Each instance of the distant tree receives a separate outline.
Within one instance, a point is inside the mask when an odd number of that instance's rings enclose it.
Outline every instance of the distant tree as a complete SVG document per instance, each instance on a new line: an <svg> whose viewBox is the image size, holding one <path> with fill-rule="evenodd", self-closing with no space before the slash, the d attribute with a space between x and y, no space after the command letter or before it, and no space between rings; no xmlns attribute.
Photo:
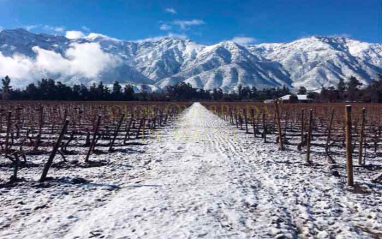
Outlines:
<svg viewBox="0 0 382 239"><path fill-rule="evenodd" d="M116 81L113 83L112 94L112 99L115 100L121 100L123 95L122 94L122 86L118 83L120 82Z"/></svg>
<svg viewBox="0 0 382 239"><path fill-rule="evenodd" d="M212 96L213 100L218 101L222 100L224 96L224 94L222 90L223 89L218 88L217 90L216 88L214 89L213 90Z"/></svg>
<svg viewBox="0 0 382 239"><path fill-rule="evenodd" d="M70 98L72 100L86 100L81 98L83 97L80 96L81 85L75 84L74 86L73 84L72 90L72 94Z"/></svg>
<svg viewBox="0 0 382 239"><path fill-rule="evenodd" d="M382 74L379 74L379 79L377 80L372 80L370 84L363 90L363 94L362 101L365 102L382 103Z"/></svg>
<svg viewBox="0 0 382 239"><path fill-rule="evenodd" d="M338 84L337 83L337 88L336 90L338 91L339 101L342 101L344 99L344 95L346 90L346 84L344 80L345 79L340 78Z"/></svg>
<svg viewBox="0 0 382 239"><path fill-rule="evenodd" d="M105 100L105 86L104 86L102 81L100 81L97 87L96 94L96 100Z"/></svg>
<svg viewBox="0 0 382 239"><path fill-rule="evenodd" d="M81 84L80 86L79 93L79 98L82 100L89 100L91 97L91 95L88 89L85 85Z"/></svg>
<svg viewBox="0 0 382 239"><path fill-rule="evenodd" d="M290 94L290 92L289 88L285 85L284 84L281 90L281 96L285 95Z"/></svg>
<svg viewBox="0 0 382 239"><path fill-rule="evenodd" d="M58 100L72 100L73 92L71 87L66 85L61 82L57 82L54 88L55 96L53 96L53 99ZM74 85L73 88L74 90Z"/></svg>
<svg viewBox="0 0 382 239"><path fill-rule="evenodd" d="M30 84L26 87L25 92L26 99L35 100L39 99L40 95L39 97L39 91L35 84L33 83Z"/></svg>
<svg viewBox="0 0 382 239"><path fill-rule="evenodd" d="M217 101L218 99L218 95L216 87L214 90L213 88L213 93L212 94L213 100Z"/></svg>
<svg viewBox="0 0 382 239"><path fill-rule="evenodd" d="M239 83L237 90L238 88L238 97L240 101L243 97L243 86L240 84Z"/></svg>
<svg viewBox="0 0 382 239"><path fill-rule="evenodd" d="M354 101L358 101L359 99L359 86L363 85L360 83L356 77L352 76L349 78L349 82L347 84L347 88L346 92L347 96L347 99L352 102Z"/></svg>
<svg viewBox="0 0 382 239"><path fill-rule="evenodd" d="M254 86L252 86L251 93L252 98L251 96L252 99L257 99L258 97L258 91L256 87Z"/></svg>
<svg viewBox="0 0 382 239"><path fill-rule="evenodd" d="M90 87L89 90L89 99L92 100L96 100L97 98L98 97L99 97L97 86L94 82Z"/></svg>
<svg viewBox="0 0 382 239"><path fill-rule="evenodd" d="M338 83L337 86L337 90L341 93L345 91L346 89L346 85L344 81L344 79L340 78Z"/></svg>
<svg viewBox="0 0 382 239"><path fill-rule="evenodd" d="M11 89L10 82L11 84L11 79L7 76L6 75L4 79L2 79L2 85L3 83L2 90L2 99L4 100L8 100L9 98L10 93Z"/></svg>
<svg viewBox="0 0 382 239"><path fill-rule="evenodd" d="M324 86L321 90L320 95L320 97L319 97L322 102L336 102L340 100L339 92L333 87L325 88Z"/></svg>
<svg viewBox="0 0 382 239"><path fill-rule="evenodd" d="M37 86L39 95L39 98L43 100L52 100L56 99L56 90L55 81L52 79L42 79L42 80L38 82Z"/></svg>
<svg viewBox="0 0 382 239"><path fill-rule="evenodd" d="M112 100L112 95L110 90L108 86L106 86L104 87L103 98L105 100Z"/></svg>
<svg viewBox="0 0 382 239"><path fill-rule="evenodd" d="M250 87L246 86L244 87L243 87L241 91L242 91L242 98L244 99L248 99L252 98L252 93Z"/></svg>
<svg viewBox="0 0 382 239"><path fill-rule="evenodd" d="M306 95L307 94L307 90L304 86L300 86L299 90L298 90L297 94L302 95Z"/></svg>
<svg viewBox="0 0 382 239"><path fill-rule="evenodd" d="M134 89L132 85L125 85L124 91L123 94L123 99L129 101L135 100L134 99Z"/></svg>
<svg viewBox="0 0 382 239"><path fill-rule="evenodd" d="M316 92L308 92L307 96L310 100L311 98L313 102L319 102L320 100L320 94Z"/></svg>
<svg viewBox="0 0 382 239"><path fill-rule="evenodd" d="M208 90L193 88L191 84L182 82L169 86L163 91L151 92L149 86L145 85L142 86L143 92L135 93L133 85L126 85L123 89L118 81L114 82L111 90L101 82L98 84L93 83L90 87L83 85L73 85L72 87L60 82L56 82L52 79L42 79L35 84L30 84L24 89L11 89L10 82L12 82L8 76L1 80L3 84L3 99L26 100L128 100L140 100L144 101L148 100L155 101L185 101L194 100L237 101L248 100L263 101L266 99L275 99L291 93L286 85L281 88L267 88L259 90L254 86L247 86L237 85L237 91L225 92L219 88ZM307 96L315 102L339 102L345 99L353 101L374 102L378 102L382 103L382 75L379 76L377 80L372 80L368 86L361 88L361 83L354 77L350 77L346 84L342 78L336 87L321 88L321 93L309 92ZM303 87L299 87L298 94L304 94L307 90ZM295 96L291 96L291 101L295 100ZM4 93L8 91L8 97Z"/></svg>
<svg viewBox="0 0 382 239"><path fill-rule="evenodd" d="M297 96L293 94L292 93L289 99L289 102L292 103L297 103L299 101Z"/></svg>
<svg viewBox="0 0 382 239"><path fill-rule="evenodd" d="M167 95L169 99L178 100L191 100L196 94L196 89L192 88L191 84L183 82L180 82L176 84L175 85L166 87L166 97Z"/></svg>

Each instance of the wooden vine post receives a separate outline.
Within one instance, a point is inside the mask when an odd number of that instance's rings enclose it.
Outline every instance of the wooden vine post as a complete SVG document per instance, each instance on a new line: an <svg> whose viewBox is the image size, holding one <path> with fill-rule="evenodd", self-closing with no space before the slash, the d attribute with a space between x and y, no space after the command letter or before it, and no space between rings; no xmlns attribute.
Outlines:
<svg viewBox="0 0 382 239"><path fill-rule="evenodd" d="M235 115L235 120L236 128L239 128L239 124L237 110L236 108L234 113Z"/></svg>
<svg viewBox="0 0 382 239"><path fill-rule="evenodd" d="M325 147L325 152L332 164L333 162L334 164L334 161L330 155L329 152L329 146L331 138L331 135L333 123L335 113L335 109L333 109L331 115L328 127L328 133L326 142Z"/></svg>
<svg viewBox="0 0 382 239"><path fill-rule="evenodd" d="M265 121L265 117L266 117L265 113L263 113L262 116L263 133L262 138L263 136L264 142L265 144L266 142L266 136L267 130Z"/></svg>
<svg viewBox="0 0 382 239"><path fill-rule="evenodd" d="M256 137L256 126L254 113L254 109L251 109L251 119L252 123L251 121L253 128L254 137Z"/></svg>
<svg viewBox="0 0 382 239"><path fill-rule="evenodd" d="M146 116L145 115L143 119L142 123L143 121L142 130L142 138L145 138L146 128Z"/></svg>
<svg viewBox="0 0 382 239"><path fill-rule="evenodd" d="M39 181L41 182L45 181L49 170L53 162L53 160L57 152L66 131L69 123L69 120L65 120L61 131L59 136L47 161L44 167L43 172Z"/></svg>
<svg viewBox="0 0 382 239"><path fill-rule="evenodd" d="M125 136L124 140L124 144L126 144L126 141L129 139L131 127L134 120L133 115L132 115L130 119L129 123L127 127ZM160 122L159 125L159 126L163 126L160 124L163 122ZM161 115L160 117L160 121L161 121Z"/></svg>
<svg viewBox="0 0 382 239"><path fill-rule="evenodd" d="M332 112L329 123L328 128L328 133L326 143L325 148L326 152L328 149L331 137L331 133L332 127L333 122L335 113L335 109L333 109Z"/></svg>
<svg viewBox="0 0 382 239"><path fill-rule="evenodd" d="M243 114L244 118L243 116L245 123L246 133L249 133L248 128L247 116L247 112L245 108L243 110Z"/></svg>
<svg viewBox="0 0 382 239"><path fill-rule="evenodd" d="M363 165L364 163L362 159L363 155L362 152L363 148L364 134L365 122L366 110L364 107L362 110L362 117L360 133L359 142L359 146L358 163L359 165Z"/></svg>
<svg viewBox="0 0 382 239"><path fill-rule="evenodd" d="M305 122L304 124L305 109L302 109L301 112L301 123L300 121L301 127L301 145L304 141L304 130Z"/></svg>
<svg viewBox="0 0 382 239"><path fill-rule="evenodd" d="M283 151L285 149L284 146L283 141L281 128L280 117L279 106L278 101L275 101L276 114L277 126L278 133L279 137L280 150Z"/></svg>
<svg viewBox="0 0 382 239"><path fill-rule="evenodd" d="M143 116L140 120L140 123L138 129L136 133L136 139L138 139L140 134L141 128L142 130L142 126L143 124L145 119L144 118ZM167 114L166 117L167 119Z"/></svg>
<svg viewBox="0 0 382 239"><path fill-rule="evenodd" d="M352 109L351 105L346 105L346 120L345 118L346 126L346 149L347 169L347 185L350 186L354 186L353 168L352 153L352 119L351 115Z"/></svg>
<svg viewBox="0 0 382 239"><path fill-rule="evenodd" d="M108 152L109 150L109 152L112 151L114 143L118 135L118 133L122 124L123 120L125 116L125 114L122 114L122 115L118 123L117 127L115 131L111 142L109 148Z"/></svg>
<svg viewBox="0 0 382 239"><path fill-rule="evenodd" d="M94 150L96 142L96 140L98 133L101 121L101 116L98 116L97 123L96 123L93 135L92 141L91 143L87 154L85 160L86 164L89 160L89 158L91 154Z"/></svg>
<svg viewBox="0 0 382 239"><path fill-rule="evenodd" d="M8 112L7 119L6 137L5 140L5 155L7 156L9 152L9 139L11 128L11 120L12 112Z"/></svg>
<svg viewBox="0 0 382 239"><path fill-rule="evenodd" d="M311 164L310 153L311 140L312 130L313 122L312 124L313 118L313 111L314 110L310 109L309 114L309 123L308 128L307 143L306 160L308 164Z"/></svg>

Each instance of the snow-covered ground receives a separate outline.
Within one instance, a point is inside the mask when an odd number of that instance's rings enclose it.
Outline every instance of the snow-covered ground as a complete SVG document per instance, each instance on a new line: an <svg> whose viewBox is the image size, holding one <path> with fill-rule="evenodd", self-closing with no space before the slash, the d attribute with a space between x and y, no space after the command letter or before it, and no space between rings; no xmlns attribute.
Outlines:
<svg viewBox="0 0 382 239"><path fill-rule="evenodd" d="M345 186L345 170L342 163L337 169L341 177L332 176L330 165L323 159L313 158L317 163L313 166L304 165L304 156L295 150L279 151L274 143L265 144L215 116L199 103L195 103L171 126L158 133L157 137L148 138L114 153L100 156L99 160L107 160L108 164L102 167L87 168L53 169L51 174L60 179L44 183L22 184L16 187L0 189L1 212L0 223L0 238L276 238L377 238L382 236L382 187L371 183L365 174L355 175L355 180L361 185L357 191ZM75 177L87 178L91 183L73 183Z"/></svg>

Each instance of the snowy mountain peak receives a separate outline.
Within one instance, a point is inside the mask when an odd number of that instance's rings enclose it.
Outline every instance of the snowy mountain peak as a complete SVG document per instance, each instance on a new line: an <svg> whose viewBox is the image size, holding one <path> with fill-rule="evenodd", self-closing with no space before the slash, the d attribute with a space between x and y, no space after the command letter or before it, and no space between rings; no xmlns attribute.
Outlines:
<svg viewBox="0 0 382 239"><path fill-rule="evenodd" d="M89 35L84 38L90 41L113 41L120 42L120 40L101 34L97 33L90 33Z"/></svg>
<svg viewBox="0 0 382 239"><path fill-rule="evenodd" d="M247 86L254 86L258 88L287 86L292 87L304 86L309 89L316 90L322 87L336 84L340 78L347 78L353 75L366 84L382 72L382 44L362 42L344 37L312 36L287 43L266 43L244 46L231 41L225 41L210 45L199 44L188 39L166 37L153 41L124 41L100 34L91 33L87 36L74 39L69 39L62 36L43 34L35 34L22 29L14 29L0 31L0 75L10 75L15 86L24 86L28 83L43 78L51 78L71 84L78 83L88 84L101 80L108 84L116 80L122 83L141 84L148 84L151 89L163 88L181 81L206 89L221 88L227 91L237 88L239 84Z"/></svg>
<svg viewBox="0 0 382 239"><path fill-rule="evenodd" d="M30 32L23 28L18 28L14 29L5 29L1 31L0 30L0 35L4 36L15 37L25 38L28 37L35 37L37 35L43 35L41 34L35 34Z"/></svg>

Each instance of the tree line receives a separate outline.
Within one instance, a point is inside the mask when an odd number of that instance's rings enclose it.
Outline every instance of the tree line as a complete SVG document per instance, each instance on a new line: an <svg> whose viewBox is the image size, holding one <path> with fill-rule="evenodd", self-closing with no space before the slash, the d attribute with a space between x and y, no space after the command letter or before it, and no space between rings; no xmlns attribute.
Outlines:
<svg viewBox="0 0 382 239"><path fill-rule="evenodd" d="M7 75L2 81L2 89L1 96L3 100L60 100L83 101L187 101L195 100L214 101L263 101L269 99L276 99L288 94L292 94L291 101L297 101L297 97L285 86L278 88L257 89L255 86L250 87L239 85L236 90L228 93L219 88L218 89L208 90L193 88L190 84L182 82L167 87L163 90L155 92L150 92L143 84L143 89L139 92L134 92L134 86L129 84L123 86L116 80L110 88L101 82L87 86L83 84L76 84L71 86L49 79L42 79L36 83L31 83L23 89L13 89L11 86L11 80ZM301 86L295 94L307 95L314 102L343 102L347 101L356 102L382 102L382 75L379 75L379 80L372 80L370 84L364 87L356 77L350 77L347 82L342 78L337 85L332 87L322 87L321 92L308 92L306 88Z"/></svg>

